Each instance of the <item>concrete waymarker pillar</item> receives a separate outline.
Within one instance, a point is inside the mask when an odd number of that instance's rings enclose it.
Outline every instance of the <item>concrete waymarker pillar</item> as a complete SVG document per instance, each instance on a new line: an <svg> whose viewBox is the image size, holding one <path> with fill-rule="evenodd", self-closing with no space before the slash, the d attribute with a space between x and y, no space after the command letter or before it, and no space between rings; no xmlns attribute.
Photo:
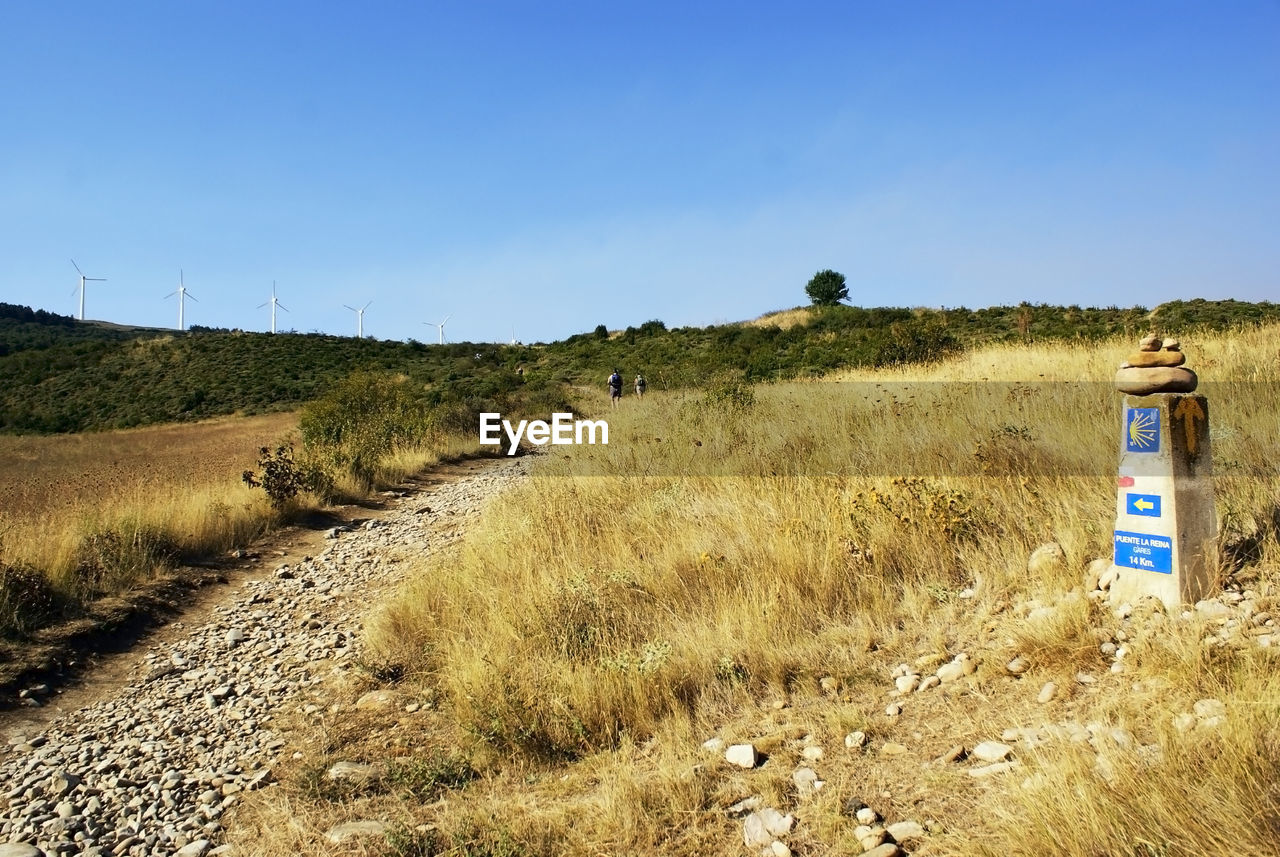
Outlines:
<svg viewBox="0 0 1280 857"><path fill-rule="evenodd" d="M1118 479L1113 562L1119 573L1111 588L1113 603L1135 602L1144 596L1155 596L1171 609L1203 599L1216 585L1217 554L1208 403L1204 395L1160 393L1124 396Z"/></svg>

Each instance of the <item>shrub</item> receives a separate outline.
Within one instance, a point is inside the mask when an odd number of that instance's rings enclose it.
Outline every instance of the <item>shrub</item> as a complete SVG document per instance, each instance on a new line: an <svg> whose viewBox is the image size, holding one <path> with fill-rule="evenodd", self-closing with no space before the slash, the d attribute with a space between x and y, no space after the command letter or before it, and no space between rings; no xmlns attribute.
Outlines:
<svg viewBox="0 0 1280 857"><path fill-rule="evenodd" d="M115 527L91 531L80 544L74 573L77 587L88 595L97 595L121 590L133 581L152 576L157 568L171 561L178 553L176 546L164 535L140 524L126 522Z"/></svg>
<svg viewBox="0 0 1280 857"><path fill-rule="evenodd" d="M26 566L0 563L0 636L9 637L23 636L47 624L60 613L61 603L56 592L46 577L36 569Z"/></svg>
<svg viewBox="0 0 1280 857"><path fill-rule="evenodd" d="M278 509L282 508L303 491L326 493L332 481L316 465L300 465L295 461L292 444L278 446L273 453L268 447L261 447L257 464L261 471L261 475L249 469L243 472L241 480L251 488L262 487L267 494L273 506Z"/></svg>
<svg viewBox="0 0 1280 857"><path fill-rule="evenodd" d="M384 373L357 372L335 385L326 395L304 408L299 422L305 448L322 467L348 473L365 489L371 488L376 479L377 469L382 460L397 449L417 444L433 429L430 412L423 398L411 395L405 378Z"/></svg>

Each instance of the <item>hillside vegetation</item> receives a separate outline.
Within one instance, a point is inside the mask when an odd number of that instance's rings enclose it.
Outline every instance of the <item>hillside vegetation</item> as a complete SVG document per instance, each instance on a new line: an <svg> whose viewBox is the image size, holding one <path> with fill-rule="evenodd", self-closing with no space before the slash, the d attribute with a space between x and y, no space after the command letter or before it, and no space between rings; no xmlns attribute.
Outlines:
<svg viewBox="0 0 1280 857"><path fill-rule="evenodd" d="M308 752L276 793L251 800L239 848L250 854L337 853L318 833L348 818L398 819L387 853L465 855L744 854L744 815L770 807L797 820L780 838L792 854L860 854L874 833L852 817L866 803L882 822L919 822L917 832L900 832L915 855L1275 854L1280 825L1280 666L1274 616L1280 609L1280 487L1273 456L1280 443L1280 395L1275 384L1277 326L1183 339L1190 363L1211 387L1224 591L1206 607L1168 614L1151 604L1109 604L1092 560L1110 555L1120 398L1107 382L1134 340L980 348L929 367L852 373L845 381L734 385L629 398L610 417L610 442L544 458L532 478L491 505L460 549L422 564L417 579L371 623L364 677L347 689L349 702L382 680L422 707L376 714L340 704L305 741ZM340 758L389 764L399 777L346 790L323 784L323 771ZM1014 764L988 771L964 753L1003 739ZM766 760L747 771L726 762L724 746L751 741ZM966 383L978 372L1011 382L976 404ZM955 680L916 692L915 685L949 663ZM950 476L953 462L967 462L975 476ZM1039 384L1042 377L1097 383Z"/></svg>
<svg viewBox="0 0 1280 857"><path fill-rule="evenodd" d="M1116 334L1137 335L1153 323L1146 309L1090 309L1023 305L976 310L866 309L840 306L808 311L802 324L755 323L669 329L655 320L610 335L604 327L554 343L520 346L463 343L440 346L314 334L271 334L201 329L183 333L110 327L0 303L0 433L59 433L109 429L292 409L314 399L352 371L381 371L407 376L433 404L469 404L471 411L509 408L514 400L553 396L562 385L600 385L613 367L646 374L652 389L686 389L729 378L752 382L818 376L845 367L877 367L931 360L988 342L1089 341ZM1205 326L1215 328L1280 319L1278 305L1196 301L1165 304L1154 315L1165 329Z"/></svg>

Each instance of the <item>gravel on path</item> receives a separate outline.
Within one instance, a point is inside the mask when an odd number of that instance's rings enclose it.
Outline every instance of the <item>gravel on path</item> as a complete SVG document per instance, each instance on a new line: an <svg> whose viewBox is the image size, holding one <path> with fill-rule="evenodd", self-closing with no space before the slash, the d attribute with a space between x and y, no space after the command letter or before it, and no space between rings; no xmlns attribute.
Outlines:
<svg viewBox="0 0 1280 857"><path fill-rule="evenodd" d="M404 497L391 515L367 521L359 529L331 531L324 550L231 591L205 621L184 628L139 653L128 685L90 705L57 717L42 732L18 736L8 748L0 748L0 854L59 855L197 855L226 854L221 817L242 793L271 784L273 766L287 741L271 724L294 696L357 663L362 618L378 597L404 580L409 564L401 561L407 554L436 552L458 538L487 501L528 470L526 458L500 461L461 479Z"/></svg>

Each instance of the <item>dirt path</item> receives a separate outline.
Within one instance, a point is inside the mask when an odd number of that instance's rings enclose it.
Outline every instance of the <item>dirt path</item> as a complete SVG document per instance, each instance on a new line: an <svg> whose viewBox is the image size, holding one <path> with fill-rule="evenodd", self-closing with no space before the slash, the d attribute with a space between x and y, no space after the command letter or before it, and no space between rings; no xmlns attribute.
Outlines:
<svg viewBox="0 0 1280 857"><path fill-rule="evenodd" d="M105 631L75 625L46 633L30 664L25 679L17 685L26 690L30 700L19 700L17 688L12 688L5 702L17 706L0 712L0 761L14 747L61 718L118 696L136 675L149 650L170 646L215 619L217 614L246 587L269 578L281 565L297 565L324 551L335 528L354 530L371 522L397 517L408 504L420 503L445 486L459 484L507 463L502 459L478 458L440 464L365 504L330 509L297 526L286 528L235 557L201 568L187 568L171 581L161 582L131 602L120 601L101 609L111 617ZM435 521L429 514L423 524L436 532L454 527L451 521ZM29 693L32 687L47 686L47 692Z"/></svg>

